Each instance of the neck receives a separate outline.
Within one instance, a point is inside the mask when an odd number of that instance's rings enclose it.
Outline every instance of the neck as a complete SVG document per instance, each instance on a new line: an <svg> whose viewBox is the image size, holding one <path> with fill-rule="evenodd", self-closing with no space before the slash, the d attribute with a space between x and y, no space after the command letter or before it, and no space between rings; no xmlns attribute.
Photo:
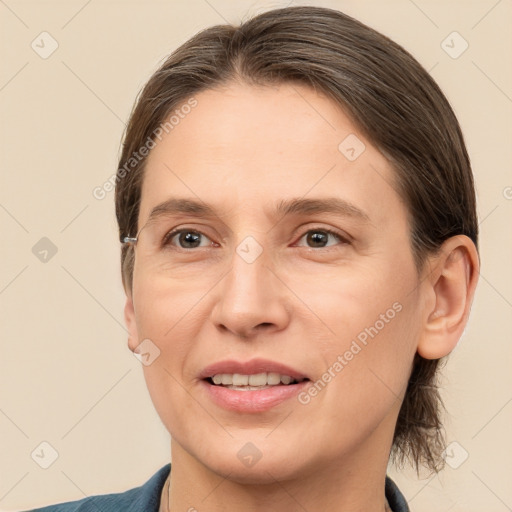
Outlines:
<svg viewBox="0 0 512 512"><path fill-rule="evenodd" d="M210 512L229 512L241 510L252 512L264 510L271 512L293 512L300 510L335 512L349 510L353 512L383 512L387 510L384 489L384 484L391 440L383 445L383 439L379 438L345 456L342 461L311 463L298 474L281 478L277 467L267 471L260 470L258 483L239 483L229 471L225 476L212 470L194 457L173 439L171 442L172 464L170 483L170 498L164 511L175 512L181 510L194 511L206 509ZM167 485L163 490L168 493Z"/></svg>

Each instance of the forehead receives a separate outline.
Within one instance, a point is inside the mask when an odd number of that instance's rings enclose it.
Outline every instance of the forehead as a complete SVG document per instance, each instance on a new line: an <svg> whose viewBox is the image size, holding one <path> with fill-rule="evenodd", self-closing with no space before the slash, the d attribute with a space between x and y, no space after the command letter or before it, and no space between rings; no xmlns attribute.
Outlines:
<svg viewBox="0 0 512 512"><path fill-rule="evenodd" d="M241 84L233 84L219 89L206 90L194 96L197 103L152 149L147 160L143 184L139 220L144 222L154 207L172 197L195 197L198 201L210 204L220 213L247 211L256 214L288 198L336 196L368 213L373 219L400 213L401 201L394 187L394 174L387 160L364 136L335 102L305 86L296 84L257 87Z"/></svg>

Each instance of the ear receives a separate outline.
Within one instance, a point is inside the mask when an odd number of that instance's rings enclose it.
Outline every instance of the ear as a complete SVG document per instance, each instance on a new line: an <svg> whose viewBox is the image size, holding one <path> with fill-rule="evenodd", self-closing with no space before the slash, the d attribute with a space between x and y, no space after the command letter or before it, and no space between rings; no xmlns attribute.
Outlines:
<svg viewBox="0 0 512 512"><path fill-rule="evenodd" d="M417 349L418 354L426 359L438 359L447 355L455 348L463 333L468 320L471 306L479 274L479 260L476 248L472 240L464 235L457 235L446 240L441 247L439 253L432 259L430 267L430 274L425 278L427 290L432 299L429 304Z"/></svg>
<svg viewBox="0 0 512 512"><path fill-rule="evenodd" d="M139 343L139 339L134 308L131 292L127 292L127 296L125 305L124 309L124 313L125 323L129 333L128 342L128 348L133 352Z"/></svg>

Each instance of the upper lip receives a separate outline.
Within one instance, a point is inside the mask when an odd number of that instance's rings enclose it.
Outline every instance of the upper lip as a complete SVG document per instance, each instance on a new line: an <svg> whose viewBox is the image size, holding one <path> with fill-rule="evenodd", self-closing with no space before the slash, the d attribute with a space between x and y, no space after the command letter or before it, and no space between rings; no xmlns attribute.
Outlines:
<svg viewBox="0 0 512 512"><path fill-rule="evenodd" d="M249 375L261 373L268 373L273 372L289 376L296 380L300 380L309 378L305 374L300 371L281 363L260 358L256 358L248 361L225 360L210 364L201 371L199 377L202 379L206 379L218 374L236 374Z"/></svg>

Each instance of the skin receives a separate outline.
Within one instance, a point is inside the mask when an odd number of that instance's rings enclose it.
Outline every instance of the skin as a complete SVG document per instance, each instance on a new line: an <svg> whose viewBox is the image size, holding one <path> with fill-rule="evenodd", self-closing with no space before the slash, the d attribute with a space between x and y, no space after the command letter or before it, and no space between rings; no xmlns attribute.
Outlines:
<svg viewBox="0 0 512 512"><path fill-rule="evenodd" d="M129 347L132 351L147 337L160 349L160 356L143 369L147 385L158 414L171 435L172 473L169 505L164 486L161 510L265 511L385 511L384 481L393 432L416 352L426 357L439 358L453 350L465 327L478 274L478 257L473 243L464 235L448 239L437 256L430 257L421 273L415 267L409 241L410 229L407 209L393 185L395 176L389 163L334 102L304 86L285 84L274 87L257 87L236 83L195 95L199 105L157 144L148 157L141 198L139 228L145 226L152 208L171 197L199 199L217 209L217 218L175 217L167 225L203 232L202 247L162 254L149 251L152 230L142 231L137 247L132 290L127 290L125 317L130 332ZM258 356L284 363L305 373L314 383L351 345L352 341L398 302L402 308L306 406L294 398L260 414L228 411L213 403L203 391L198 374L208 364L227 359L248 360ZM366 213L368 220L332 214L271 216L272 208L277 201L293 198L325 198L334 196L344 199ZM349 134L355 134L367 147L355 161L349 161L337 148ZM252 236L264 250L254 262L248 264L235 250L247 236ZM252 468L242 464L236 454L248 441L254 444L263 456ZM311 241L311 230L326 235L323 247ZM321 230L331 228L350 240L348 244ZM174 238L174 247L179 249L179 238Z"/></svg>

